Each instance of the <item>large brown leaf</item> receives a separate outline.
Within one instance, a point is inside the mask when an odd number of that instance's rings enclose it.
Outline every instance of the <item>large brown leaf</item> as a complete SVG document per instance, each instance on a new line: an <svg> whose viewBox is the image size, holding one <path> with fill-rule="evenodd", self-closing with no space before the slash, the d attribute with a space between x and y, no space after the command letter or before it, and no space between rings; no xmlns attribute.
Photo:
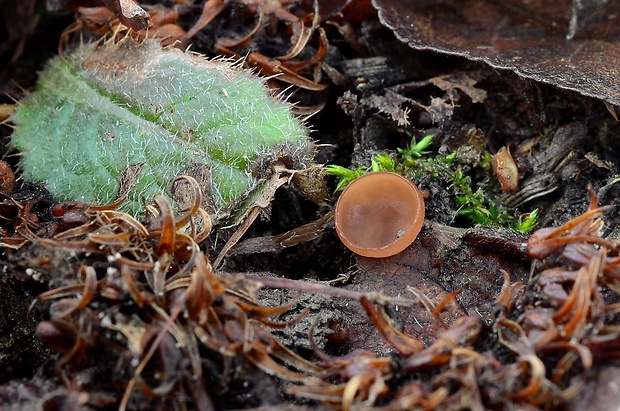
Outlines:
<svg viewBox="0 0 620 411"><path fill-rule="evenodd" d="M617 20L620 12L620 3L593 0L575 1L575 5L569 0L550 1L540 0L525 1L513 0L500 2L487 0L372 0L379 13L381 22L394 31L397 37L415 49L427 49L460 56L473 60L485 62L496 68L511 70L524 77L554 85L561 88L576 91L584 95L599 98L615 105L620 105L620 25Z"/></svg>

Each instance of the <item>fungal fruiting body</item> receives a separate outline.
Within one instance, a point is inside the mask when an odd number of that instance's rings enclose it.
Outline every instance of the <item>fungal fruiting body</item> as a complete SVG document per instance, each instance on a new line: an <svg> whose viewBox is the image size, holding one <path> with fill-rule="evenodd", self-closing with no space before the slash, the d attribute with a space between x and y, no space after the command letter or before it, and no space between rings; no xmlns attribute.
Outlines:
<svg viewBox="0 0 620 411"><path fill-rule="evenodd" d="M421 191L409 180L395 173L389 172L377 172L364 175L351 182L341 195L335 209L335 224L337 233L341 240L350 250L362 256L379 258L391 256L401 252L413 242L421 230L424 219L424 201Z"/></svg>
<svg viewBox="0 0 620 411"><path fill-rule="evenodd" d="M251 194L259 190L270 168L265 163L281 161L289 168L305 168L312 162L312 144L303 125L292 115L288 104L271 95L261 79L231 62L207 59L196 54L171 48L162 49L157 41L136 42L128 38L119 43L108 43L98 47L87 45L66 57L51 60L40 75L36 91L23 100L12 119L16 126L11 145L22 153L21 165L25 179L45 184L58 201L78 200L93 204L106 204L125 196L121 210L137 215L158 194L166 194L169 199L175 200L170 189L171 182L180 174L192 175L200 184L207 204L202 206L217 220L229 214Z"/></svg>

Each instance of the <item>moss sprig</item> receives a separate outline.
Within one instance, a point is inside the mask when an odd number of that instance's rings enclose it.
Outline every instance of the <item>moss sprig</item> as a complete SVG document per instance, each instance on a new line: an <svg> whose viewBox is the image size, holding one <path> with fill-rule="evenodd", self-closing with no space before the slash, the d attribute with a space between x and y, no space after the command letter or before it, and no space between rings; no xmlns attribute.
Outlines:
<svg viewBox="0 0 620 411"><path fill-rule="evenodd" d="M327 174L336 176L339 180L335 192L342 191L352 181L368 172L387 171L396 172L415 180L421 179L425 175L444 183L453 194L456 204L458 214L474 224L503 227L527 234L535 227L538 220L538 210L518 216L513 215L508 209L497 202L497 194L491 189L491 157L489 153L484 153L474 170L467 166L468 172L459 161L458 152L453 152L443 155L430 155L431 151L427 149L431 146L434 136L428 134L418 142L415 138L404 148L397 148L397 155L386 153L380 153L373 156L370 161L370 165L366 167L358 167L353 170L334 165L327 165L326 170ZM472 177L473 170L482 176L475 181Z"/></svg>

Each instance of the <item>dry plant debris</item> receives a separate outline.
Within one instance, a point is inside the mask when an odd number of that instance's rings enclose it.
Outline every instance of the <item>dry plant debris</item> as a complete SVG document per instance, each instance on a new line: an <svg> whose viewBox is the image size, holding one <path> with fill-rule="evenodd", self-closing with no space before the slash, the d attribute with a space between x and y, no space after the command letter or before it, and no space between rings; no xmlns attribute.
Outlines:
<svg viewBox="0 0 620 411"><path fill-rule="evenodd" d="M392 298L381 293L361 293L307 282L265 277L255 278L215 272L197 245L210 231L208 214L200 208L200 188L191 177L180 178L195 194L193 205L176 219L163 196L156 199L158 214L144 224L112 207L93 208L62 204L55 208L65 226L51 236L28 217L27 206L4 198L3 217L15 221L14 235L3 238L3 244L28 257L29 243L40 248L52 248L60 260L69 261L78 254L81 263L64 267L75 275L68 276L48 259L29 258L30 274L53 276L58 287L39 295L39 304L47 319L37 325L37 336L61 355L54 366L57 378L65 385L65 400L97 409L114 404L122 409L133 409L143 403L212 410L214 400L238 368L250 364L283 383L284 391L294 396L308 398L335 409L514 409L557 409L568 405L586 383L584 371L603 365L602 361L617 355L620 332L607 320L620 310L619 251L617 243L599 236L604 224L601 215L609 207L599 207L592 192L588 211L558 228L542 228L533 234L526 248L542 267L528 285L512 282L505 271L503 288L497 299L497 313L489 325L476 316L463 315L449 326L443 325L440 314L459 292L449 294L436 306L412 284L412 299ZM308 337L317 360L306 360L281 344L269 329L287 328L307 314L307 308L287 322L276 319L293 308L296 301L273 307L263 305L254 294L261 287L326 295L358 301L368 317L396 352L384 358L364 349L339 357L326 354L316 345L311 327ZM442 332L431 344L402 332L391 318L389 308L395 305L428 311ZM91 373L100 367L115 371L104 384ZM194 223L196 217L204 221L199 230Z"/></svg>
<svg viewBox="0 0 620 411"><path fill-rule="evenodd" d="M475 304L495 301L496 310L479 316L465 303L467 288L461 293L446 288L437 300L428 296L427 280L419 276L408 279L410 298L402 288L386 292L390 278L380 280L366 277L363 292L308 282L219 272L196 245L209 233L207 213L198 206L195 184L184 182L194 194L193 207L175 218L163 198L142 223L116 209L117 203L105 208L70 202L53 206L53 217L46 214L45 197L22 191L18 180L18 193L0 193L0 232L9 281L40 281L53 288L40 296L36 309L44 315L37 335L58 354L39 370L46 383L38 385L36 377L0 386L0 400L23 408L58 409L206 409L277 404L284 410L309 404L337 409L584 409L593 379L598 390L618 375L608 363L619 354L617 261L620 257L617 242L602 235L604 207L599 207L592 195L590 207L583 215L558 228L541 228L523 248L523 237L492 238L489 231L460 230L431 222L422 229L421 240L441 238L458 246L461 238L491 250L479 260L486 264L481 281L493 282L504 267L502 291L488 294L489 300L468 299ZM357 55L360 70L380 60L379 70L355 72L353 59L335 66L347 81L337 84L338 73L331 72L331 80L340 87L358 87L342 97L341 107L350 110L355 138L363 149L352 155L365 155L393 137L377 118L383 116L420 132L437 127L446 139L456 136L454 145L475 134L484 145L509 146L519 168L523 159L534 162L517 176L524 187L535 172L555 158L533 156L532 143L514 136L539 140L543 133L578 116L577 123L558 130L548 151L559 154L554 145L570 150L597 133L581 128L581 102L568 117L565 111L539 111L535 107L557 107L544 98L558 98L544 87L540 100L520 82L502 78L500 90L488 86L495 78L479 70L421 81L384 88L395 81L379 73L392 68L393 61L370 48ZM307 345L313 352L296 351L302 344L285 347L279 335L313 317L287 296L300 293L333 297L332 312L345 305L359 310L373 329L382 336L383 347L348 344L358 330L346 330L346 322L318 323L308 331ZM204 31L219 31L218 18L231 11L263 19L262 25L250 24L249 42L262 51L260 40L272 37L274 24L292 48L295 38L316 16L296 17L303 25L285 19L248 1L208 3L222 9L193 39L205 41ZM315 237L332 235L329 213L315 223L237 247L238 253L280 249ZM344 18L331 23L356 51L363 41L382 39L367 25L362 36L348 25L356 21L349 10ZM488 255L492 253L525 259L527 250L537 262L531 279ZM490 111L487 117L499 122L491 131L485 121L475 122L476 129L457 120L472 101ZM414 334L400 323L404 311L429 320L428 334ZM116 15L93 9L94 16L105 18L98 26L102 33L124 32ZM418 259L411 246L403 255L389 259L394 268ZM172 33L157 37L182 38L185 32L174 27L183 15L152 27L169 26ZM506 90L513 86L526 96L519 105L505 103ZM266 304L258 288L288 295L278 303ZM337 329L338 351L324 344L327 327ZM583 14L576 14L573 36L588 25ZM318 63L299 72L315 83ZM312 60L317 53L308 46L295 58ZM239 391L254 403L230 402ZM609 124L589 114L583 124ZM428 96L429 82L441 91L440 97ZM562 180L554 175L551 188L563 191ZM445 209L430 207L435 220ZM245 55L244 45L235 45L234 52ZM468 272L455 270L454 276L467 277ZM356 269L369 264L358 258ZM85 7L89 1L67 1ZM509 107L510 115L495 110ZM430 202L441 194L432 191ZM507 141L493 137L511 135ZM377 271L387 268L376 262Z"/></svg>
<svg viewBox="0 0 620 411"><path fill-rule="evenodd" d="M618 27L615 17L619 10L618 4L613 2L561 0L551 3L539 0L524 2L520 1L496 2L481 0L431 2L382 0L373 0L383 24L394 31L397 37L414 48L438 51L486 63L495 68L512 70L522 76L599 99L615 105L620 104L620 90L617 84L617 56L620 50L618 39Z"/></svg>
<svg viewBox="0 0 620 411"><path fill-rule="evenodd" d="M160 39L163 46L172 45L184 49L193 41L197 34L229 7L242 8L241 16L236 16L235 20L242 22L255 19L255 25L247 28L249 33L239 38L227 37L216 30L213 50L217 55L230 57L243 63L265 76L276 78L278 82L287 83L305 89L317 91L325 89L328 85L320 83L320 64L323 60L327 51L328 43L324 30L318 28L320 19L316 5L314 10L301 17L290 12L286 6L297 5L298 1L285 2L240 0L231 2L216 0L207 1L202 7L202 12L197 22L186 31L178 24L183 8L155 8L146 12L129 0L114 1L110 0L101 0L102 7L87 7L90 2L82 2L83 6L78 7L74 5L78 12L78 19L64 31L60 45L62 51L71 34L85 29L100 37L106 35L120 39L124 36L129 35L137 39L153 38ZM280 21L291 27L289 48L284 55L269 56L260 51L262 47L250 43L267 27L277 25ZM147 22L134 23L138 15L128 19L118 9L133 10L134 6L143 12ZM316 31L319 45L316 50L301 55ZM241 29L238 23L235 27L236 35Z"/></svg>
<svg viewBox="0 0 620 411"><path fill-rule="evenodd" d="M82 6L86 7L91 6L105 7L110 10L116 15L120 22L129 28L138 31L148 28L150 25L149 14L133 0L46 0L47 10L60 12L69 10L78 9Z"/></svg>
<svg viewBox="0 0 620 411"><path fill-rule="evenodd" d="M304 360L280 344L265 327L285 327L287 323L280 324L271 319L290 309L294 302L278 307L264 307L252 296L260 284L220 273L215 275L208 261L197 245L210 231L209 216L200 206L200 191L197 183L189 177L183 177L195 192L194 203L188 211L175 219L170 206L162 196L155 199L160 214L145 226L129 215L112 209L81 208L83 223L44 239L30 230L33 224L20 219L15 235L41 248L51 247L55 253L79 255L92 263L77 265L74 277L56 278L63 285L38 296L46 305L48 319L37 326L37 336L62 355L55 366L57 376L83 405L102 406L100 396L84 394L102 389L115 391L118 397L111 399L122 409L131 407L134 390L156 402L193 402L197 409L211 409L206 379L215 379L225 385L227 372L239 355L270 374L288 380L303 380L310 372L317 373L321 368ZM97 366L98 360L117 370L105 387L98 386L102 382L88 376L88 368ZM57 264L31 259L31 275L44 271L53 276L61 272ZM283 361L302 370L297 372L284 368L277 361ZM197 231L193 220L198 216L203 230ZM4 246L17 244L14 238L4 240ZM190 233L178 231L189 223ZM188 395L187 399L177 400L178 395ZM212 353L206 356L200 347ZM211 365L203 370L203 361Z"/></svg>

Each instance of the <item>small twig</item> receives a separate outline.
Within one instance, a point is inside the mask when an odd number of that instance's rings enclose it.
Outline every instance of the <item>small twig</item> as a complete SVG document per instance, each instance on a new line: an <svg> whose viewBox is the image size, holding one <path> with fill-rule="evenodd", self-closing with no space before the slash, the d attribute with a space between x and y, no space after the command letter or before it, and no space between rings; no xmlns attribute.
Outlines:
<svg viewBox="0 0 620 411"><path fill-rule="evenodd" d="M420 305L418 301L408 298L387 296L380 292L363 293L330 286L324 284L280 278L266 277L261 277L237 273L236 275L245 280L250 280L258 283L265 288L293 290L316 294L331 295L329 296L351 299L360 301L363 297L370 302L381 305L397 305L403 307L410 307Z"/></svg>

